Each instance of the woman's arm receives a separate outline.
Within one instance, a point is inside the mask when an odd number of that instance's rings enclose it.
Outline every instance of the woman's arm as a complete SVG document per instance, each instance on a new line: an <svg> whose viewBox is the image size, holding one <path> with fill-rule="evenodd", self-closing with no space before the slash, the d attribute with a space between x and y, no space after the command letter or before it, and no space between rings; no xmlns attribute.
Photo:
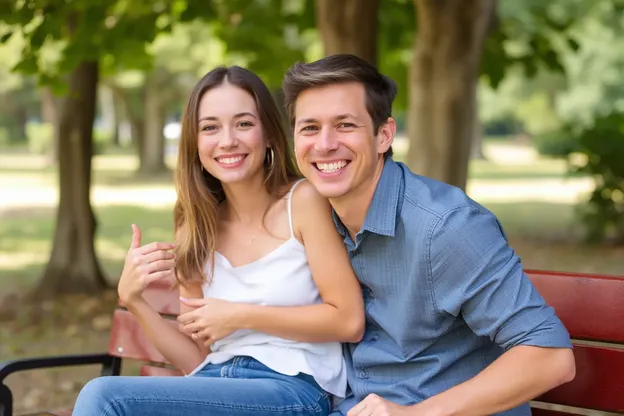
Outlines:
<svg viewBox="0 0 624 416"><path fill-rule="evenodd" d="M331 213L331 208L328 201L318 193L310 183L303 181L293 191L292 210L294 229L303 242L313 277L323 300L323 304L295 307L275 307L244 304L239 310L237 326L243 329L248 329L302 342L327 342L332 341L359 342L363 336L365 319L361 288L353 270L343 241L336 229Z"/></svg>
<svg viewBox="0 0 624 416"><path fill-rule="evenodd" d="M129 311L135 316L149 340L156 348L170 363L183 372L187 374L197 367L204 359L207 353L207 348L200 344L195 342L185 334L165 320L142 296L142 291L152 279L150 274L146 274L148 265L152 262L164 258L172 258L168 250L173 246L159 243L140 247L140 230L135 225L131 248L128 254L118 289L123 302ZM203 297L201 285L195 284L184 286L180 285L180 295L190 298L199 298ZM173 270L160 270L160 273L167 273L164 277L173 277ZM180 308L181 313L187 312L189 308L181 303ZM154 249L146 250L147 246L154 246ZM177 233L176 237L181 236Z"/></svg>
<svg viewBox="0 0 624 416"><path fill-rule="evenodd" d="M170 363L185 374L189 373L199 365L205 359L207 352L207 348L195 342L188 336L182 332L176 327L171 325L142 298L127 305L128 310L137 318L148 339L155 347L167 360ZM196 291L185 289L180 285L180 294L184 293L187 297L197 297ZM188 310L188 306L183 305L184 311ZM199 293L201 297L201 289Z"/></svg>

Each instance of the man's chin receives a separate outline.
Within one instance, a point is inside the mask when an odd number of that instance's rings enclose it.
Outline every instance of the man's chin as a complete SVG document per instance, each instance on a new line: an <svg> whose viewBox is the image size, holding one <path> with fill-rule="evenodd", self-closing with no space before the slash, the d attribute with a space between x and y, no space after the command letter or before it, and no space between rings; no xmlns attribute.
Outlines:
<svg viewBox="0 0 624 416"><path fill-rule="evenodd" d="M338 183L325 183L321 181L317 181L315 184L313 181L313 184L319 194L326 198L331 199L337 199L342 197L348 193L349 188L346 184Z"/></svg>

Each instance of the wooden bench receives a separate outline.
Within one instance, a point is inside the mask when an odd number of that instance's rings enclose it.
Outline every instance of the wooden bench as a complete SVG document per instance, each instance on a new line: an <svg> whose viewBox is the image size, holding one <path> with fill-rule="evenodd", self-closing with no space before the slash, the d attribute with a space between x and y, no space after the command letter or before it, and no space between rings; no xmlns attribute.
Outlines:
<svg viewBox="0 0 624 416"><path fill-rule="evenodd" d="M574 380L539 397L532 403L534 416L561 416L574 413L576 409L560 408L553 410L552 405L559 405L624 414L624 277L535 271L529 270L527 274L547 302L552 305L574 338L577 372ZM0 416L12 415L13 400L11 391L3 382L9 374L19 371L45 368L97 364L102 365L101 375L119 375L123 360L135 360L141 362L140 376L156 375L177 376L183 375L168 364L164 358L148 341L134 317L120 305L114 312L108 352L99 354L21 359L0 364ZM176 292L165 284L157 283L146 290L147 301L175 326L179 306ZM38 414L57 415L71 415L71 409Z"/></svg>

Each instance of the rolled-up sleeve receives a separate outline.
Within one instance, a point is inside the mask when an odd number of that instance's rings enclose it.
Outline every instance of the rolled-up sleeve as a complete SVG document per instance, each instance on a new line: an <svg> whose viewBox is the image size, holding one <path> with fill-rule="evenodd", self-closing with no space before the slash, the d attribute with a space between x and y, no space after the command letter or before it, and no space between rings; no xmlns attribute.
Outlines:
<svg viewBox="0 0 624 416"><path fill-rule="evenodd" d="M431 230L429 249L429 276L433 301L438 312L462 317L470 328L479 336L486 336L506 350L516 345L527 345L543 347L568 348L572 347L568 332L551 307L547 305L524 272L520 260L508 243L500 223L492 213L478 206L467 206L452 210L444 215Z"/></svg>

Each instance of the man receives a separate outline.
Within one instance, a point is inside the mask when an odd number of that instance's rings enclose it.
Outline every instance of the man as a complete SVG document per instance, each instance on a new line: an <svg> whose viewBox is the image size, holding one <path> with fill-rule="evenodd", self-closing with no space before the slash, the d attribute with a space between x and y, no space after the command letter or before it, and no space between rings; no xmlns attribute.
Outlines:
<svg viewBox="0 0 624 416"><path fill-rule="evenodd" d="M291 116L297 162L303 174L331 202L338 231L342 234L363 289L367 318L365 335L360 343L344 346L349 370L349 396L339 404L335 414L360 415L530 415L528 400L574 378L575 366L568 333L552 309L545 304L524 273L519 259L507 242L500 224L492 213L466 196L460 189L411 173L405 165L393 161L391 146L396 128L390 112L396 93L396 85L363 60L350 55L334 55L309 64L298 63L287 72L283 85L287 110Z"/></svg>

